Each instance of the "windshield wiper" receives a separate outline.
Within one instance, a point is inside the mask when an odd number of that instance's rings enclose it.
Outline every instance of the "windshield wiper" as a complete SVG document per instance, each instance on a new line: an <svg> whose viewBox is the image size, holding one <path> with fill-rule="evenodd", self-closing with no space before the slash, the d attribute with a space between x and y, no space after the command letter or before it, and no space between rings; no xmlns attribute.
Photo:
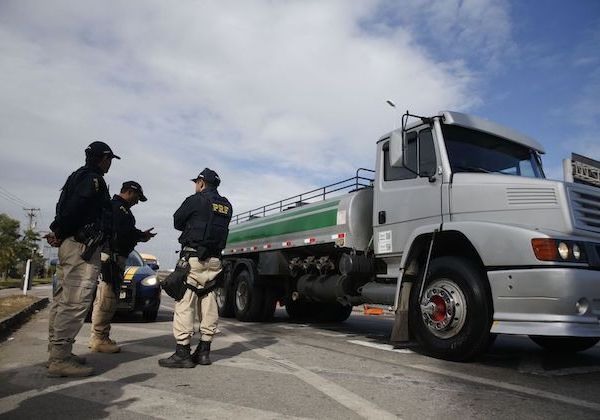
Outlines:
<svg viewBox="0 0 600 420"><path fill-rule="evenodd" d="M455 166L454 165L453 170L458 170L464 172L474 172L487 173L491 173L494 171L490 171L480 167L466 166Z"/></svg>

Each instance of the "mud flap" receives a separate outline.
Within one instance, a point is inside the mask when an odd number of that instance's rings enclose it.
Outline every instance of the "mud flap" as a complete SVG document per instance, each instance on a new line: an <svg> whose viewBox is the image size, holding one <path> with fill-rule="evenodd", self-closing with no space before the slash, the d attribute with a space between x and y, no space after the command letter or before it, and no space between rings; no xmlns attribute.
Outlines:
<svg viewBox="0 0 600 420"><path fill-rule="evenodd" d="M401 286L399 303L396 311L394 323L390 339L390 343L396 348L401 348L412 347L417 344L411 340L408 321L409 313L409 305L411 288L414 283L408 282L403 282Z"/></svg>

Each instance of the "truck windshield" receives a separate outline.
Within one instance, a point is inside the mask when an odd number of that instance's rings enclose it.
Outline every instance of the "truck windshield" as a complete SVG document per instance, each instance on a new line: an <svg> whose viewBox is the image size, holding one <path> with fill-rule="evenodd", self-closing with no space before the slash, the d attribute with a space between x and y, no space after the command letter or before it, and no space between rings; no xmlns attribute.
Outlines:
<svg viewBox="0 0 600 420"><path fill-rule="evenodd" d="M533 150L527 147L487 133L452 125L443 125L442 130L450 164L453 172L470 172L493 173L539 178L544 178L541 161L537 153Z"/></svg>

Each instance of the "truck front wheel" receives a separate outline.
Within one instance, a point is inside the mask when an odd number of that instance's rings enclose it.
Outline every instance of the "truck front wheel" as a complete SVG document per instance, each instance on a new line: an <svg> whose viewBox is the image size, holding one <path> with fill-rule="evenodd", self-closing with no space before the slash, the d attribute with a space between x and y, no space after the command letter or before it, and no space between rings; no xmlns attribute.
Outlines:
<svg viewBox="0 0 600 420"><path fill-rule="evenodd" d="M530 336L531 340L543 348L550 351L560 353L572 353L586 350L596 345L600 341L600 337L563 337L541 336Z"/></svg>
<svg viewBox="0 0 600 420"><path fill-rule="evenodd" d="M474 358L486 350L490 342L490 332L493 312L489 292L482 273L470 260L458 257L440 257L433 260L430 264L429 274L425 280L422 295L420 296L422 280L417 282L411 289L409 319L409 327L424 352L434 357L455 361L464 361Z"/></svg>

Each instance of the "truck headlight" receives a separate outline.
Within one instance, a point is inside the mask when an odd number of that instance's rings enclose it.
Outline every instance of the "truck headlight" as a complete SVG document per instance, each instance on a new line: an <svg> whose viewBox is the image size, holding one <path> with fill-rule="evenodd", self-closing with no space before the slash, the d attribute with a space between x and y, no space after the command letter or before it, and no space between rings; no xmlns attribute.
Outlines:
<svg viewBox="0 0 600 420"><path fill-rule="evenodd" d="M573 256L576 260L580 260L581 256L581 251L579 245L575 243L574 245L573 243L572 252Z"/></svg>
<svg viewBox="0 0 600 420"><path fill-rule="evenodd" d="M538 260L543 261L572 262L586 262L585 254L582 251L582 246L580 243L549 238L536 238L531 241L533 250L535 255Z"/></svg>
<svg viewBox="0 0 600 420"><path fill-rule="evenodd" d="M568 245L564 242L559 242L557 249L560 256L563 260L567 260L569 256L569 249Z"/></svg>
<svg viewBox="0 0 600 420"><path fill-rule="evenodd" d="M145 286L156 286L158 283L156 276L149 276L141 280L141 284Z"/></svg>

